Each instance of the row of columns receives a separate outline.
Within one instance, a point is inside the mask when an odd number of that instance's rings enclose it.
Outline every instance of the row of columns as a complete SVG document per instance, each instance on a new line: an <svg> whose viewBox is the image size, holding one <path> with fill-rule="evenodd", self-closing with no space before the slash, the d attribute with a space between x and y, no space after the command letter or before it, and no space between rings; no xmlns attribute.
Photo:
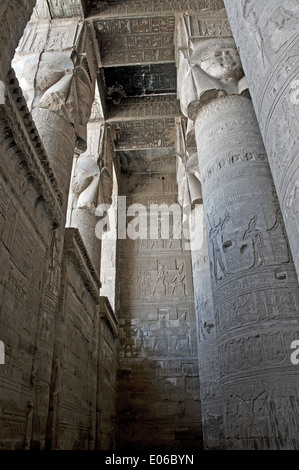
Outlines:
<svg viewBox="0 0 299 470"><path fill-rule="evenodd" d="M260 131L233 38L193 38L190 32L188 16L182 16L178 24L178 91L182 111L187 118L186 145L195 137L202 194L204 216L195 206L192 217L196 219L192 256L196 309L199 327L199 357L203 421L211 419L211 426L204 437L206 448L247 449L297 449L299 445L298 396L298 380L294 366L290 360L292 342L299 334L299 287L281 210ZM195 250L205 220L210 269L203 269L205 244L203 236L199 249ZM207 324L207 301L213 312ZM211 284L211 298L207 297L209 280ZM208 391L203 388L207 378ZM218 390L222 398L220 408ZM208 372L207 361L212 367ZM201 302L203 290L205 302Z"/></svg>

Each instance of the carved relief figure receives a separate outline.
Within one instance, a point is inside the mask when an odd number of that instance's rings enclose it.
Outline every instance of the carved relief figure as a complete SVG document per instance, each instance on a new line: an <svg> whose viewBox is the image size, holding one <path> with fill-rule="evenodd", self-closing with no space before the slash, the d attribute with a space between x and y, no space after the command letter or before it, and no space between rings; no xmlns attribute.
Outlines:
<svg viewBox="0 0 299 470"><path fill-rule="evenodd" d="M226 222L230 216L226 211L224 219L220 218L217 225L211 224L209 217L207 218L210 226L209 237L211 244L212 248L213 270L214 276L216 281L226 277L227 271L223 259L222 244L223 246L223 229ZM220 268L221 273L218 273L218 268Z"/></svg>
<svg viewBox="0 0 299 470"><path fill-rule="evenodd" d="M159 322L159 329L156 337L155 338L153 349L159 349L163 348L164 349L168 349L169 347L169 341L168 332L169 330L166 319L166 315L163 315L160 321Z"/></svg>
<svg viewBox="0 0 299 470"><path fill-rule="evenodd" d="M174 349L181 349L190 351L191 346L190 345L190 332L191 328L188 322L187 321L187 317L188 313L186 311L181 314L179 321L179 325L174 345Z"/></svg>
<svg viewBox="0 0 299 470"><path fill-rule="evenodd" d="M282 258L282 262L286 263L289 262L290 258L289 250L289 246L287 242L287 237L285 229L284 221L282 215L280 207L276 194L273 193L274 198L275 210L275 220L273 226L266 230L270 233L270 237L272 233L279 241L279 247L277 253L279 253L281 258Z"/></svg>
<svg viewBox="0 0 299 470"><path fill-rule="evenodd" d="M254 262L253 266L264 265L265 263L264 250L265 246L261 230L257 228L257 215L255 215L249 220L248 228L245 232L243 236L243 240L245 241L249 238L251 239L254 253Z"/></svg>
<svg viewBox="0 0 299 470"><path fill-rule="evenodd" d="M52 229L51 235L51 239L49 257L49 269L47 278L47 282L49 290L54 291L56 290L59 283L60 266L59 265L59 252L61 248L60 245L61 239L58 233L57 227Z"/></svg>
<svg viewBox="0 0 299 470"><path fill-rule="evenodd" d="M185 296L185 284L184 282L185 278L185 274L183 273L184 265L183 263L182 266L178 269L176 274L174 278L170 283L171 284L173 284L171 291L171 295L173 295L175 291L176 287L182 286L181 287L183 288L183 292Z"/></svg>
<svg viewBox="0 0 299 470"><path fill-rule="evenodd" d="M154 287L152 293L152 295L154 295L157 289L161 290L165 293L163 294L166 295L166 284L165 279L166 281L166 275L164 270L164 266L160 263L158 265L158 274L155 280L154 281Z"/></svg>
<svg viewBox="0 0 299 470"><path fill-rule="evenodd" d="M200 103L204 104L207 99L227 93L229 94L238 93L238 84L240 80L244 75L241 63L234 41L232 37L221 38L190 38L185 18L182 18L179 30L181 35L179 52L180 56L179 62L178 83L179 96L183 113L188 117L192 119Z"/></svg>

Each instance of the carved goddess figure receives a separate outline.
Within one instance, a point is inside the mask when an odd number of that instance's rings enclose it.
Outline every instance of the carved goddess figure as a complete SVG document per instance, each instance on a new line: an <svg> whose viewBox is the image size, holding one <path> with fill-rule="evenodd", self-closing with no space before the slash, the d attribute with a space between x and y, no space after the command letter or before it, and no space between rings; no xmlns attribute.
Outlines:
<svg viewBox="0 0 299 470"><path fill-rule="evenodd" d="M227 94L239 94L240 89L239 86L240 79L244 76L241 63L233 38L189 38L187 30L182 23L179 28L179 34L185 35L179 47L178 58L179 63L178 80L178 90L182 111L189 119L194 120L199 108L211 99ZM186 21L182 17L181 22Z"/></svg>

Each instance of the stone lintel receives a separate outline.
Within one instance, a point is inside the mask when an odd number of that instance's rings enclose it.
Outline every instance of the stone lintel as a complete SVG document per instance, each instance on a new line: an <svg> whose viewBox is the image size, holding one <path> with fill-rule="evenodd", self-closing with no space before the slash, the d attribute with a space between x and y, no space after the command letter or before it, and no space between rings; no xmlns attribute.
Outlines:
<svg viewBox="0 0 299 470"><path fill-rule="evenodd" d="M172 13L188 11L206 13L204 12L211 11L216 12L219 10L224 10L223 0L162 0L145 0L141 1L135 0L115 0L111 2L91 0L89 3L87 10L87 17L96 17L101 14L101 18L110 17L114 18L119 16L123 17L138 16L144 15L149 16L157 15L162 16L168 15Z"/></svg>

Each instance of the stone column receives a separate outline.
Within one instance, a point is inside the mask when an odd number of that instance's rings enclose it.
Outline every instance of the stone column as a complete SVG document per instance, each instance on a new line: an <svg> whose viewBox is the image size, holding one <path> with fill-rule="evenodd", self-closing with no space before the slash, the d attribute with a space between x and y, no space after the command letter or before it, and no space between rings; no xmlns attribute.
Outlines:
<svg viewBox="0 0 299 470"><path fill-rule="evenodd" d="M299 111L299 82L298 78L299 50L299 5L297 0L289 0L281 2L280 0L243 0L239 2L232 0L224 0L234 37L239 50L264 143L283 215L296 270L299 277L299 174L298 143Z"/></svg>
<svg viewBox="0 0 299 470"><path fill-rule="evenodd" d="M239 95L230 95L208 103L197 115L195 126L203 187L203 197L206 217L210 256L212 263L212 284L220 362L221 384L225 406L224 411L227 448L242 449L289 449L298 448L299 423L296 417L299 400L297 391L298 385L294 368L290 361L290 344L299 332L297 314L299 306L299 292L293 264L290 258L284 226L270 171L250 100Z"/></svg>
<svg viewBox="0 0 299 470"><path fill-rule="evenodd" d="M187 64L193 80L195 93L184 104L188 116L195 124L195 132L202 186L211 269L211 276L217 338L220 358L220 382L224 406L224 424L227 449L299 449L298 393L299 380L290 359L290 345L299 333L298 313L299 303L299 292L296 274L291 258L281 213L265 151L253 107L246 91L239 94L242 71L234 45L229 38L219 39L193 39L191 58Z"/></svg>
<svg viewBox="0 0 299 470"><path fill-rule="evenodd" d="M68 226L78 228L95 269L100 276L101 268L101 250L102 240L96 236L96 225L98 220L96 216L96 210L99 205L106 204L107 211L112 202L113 178L113 161L114 151L112 142L110 132L106 125L98 121L93 121L88 124L88 146L87 151L74 160L74 167L71 185L67 222Z"/></svg>
<svg viewBox="0 0 299 470"><path fill-rule="evenodd" d="M216 331L210 273L210 267L205 222L202 201L201 181L198 165L198 157L192 146L188 147L188 143L195 145L193 138L187 139L188 130L181 119L177 124L177 166L178 200L184 211L184 229L190 241L196 319L200 393L203 431L203 444L205 450L216 450L225 449L223 423L223 408L219 380L219 357L216 339Z"/></svg>
<svg viewBox="0 0 299 470"><path fill-rule="evenodd" d="M196 204L191 213L190 227L193 232L191 247L192 265L195 305L198 334L198 352L201 406L202 412L204 450L219 450L225 448L223 422L223 413L222 396L219 381L219 357L218 348L216 340L216 331L210 273L209 257L203 208L202 204Z"/></svg>

